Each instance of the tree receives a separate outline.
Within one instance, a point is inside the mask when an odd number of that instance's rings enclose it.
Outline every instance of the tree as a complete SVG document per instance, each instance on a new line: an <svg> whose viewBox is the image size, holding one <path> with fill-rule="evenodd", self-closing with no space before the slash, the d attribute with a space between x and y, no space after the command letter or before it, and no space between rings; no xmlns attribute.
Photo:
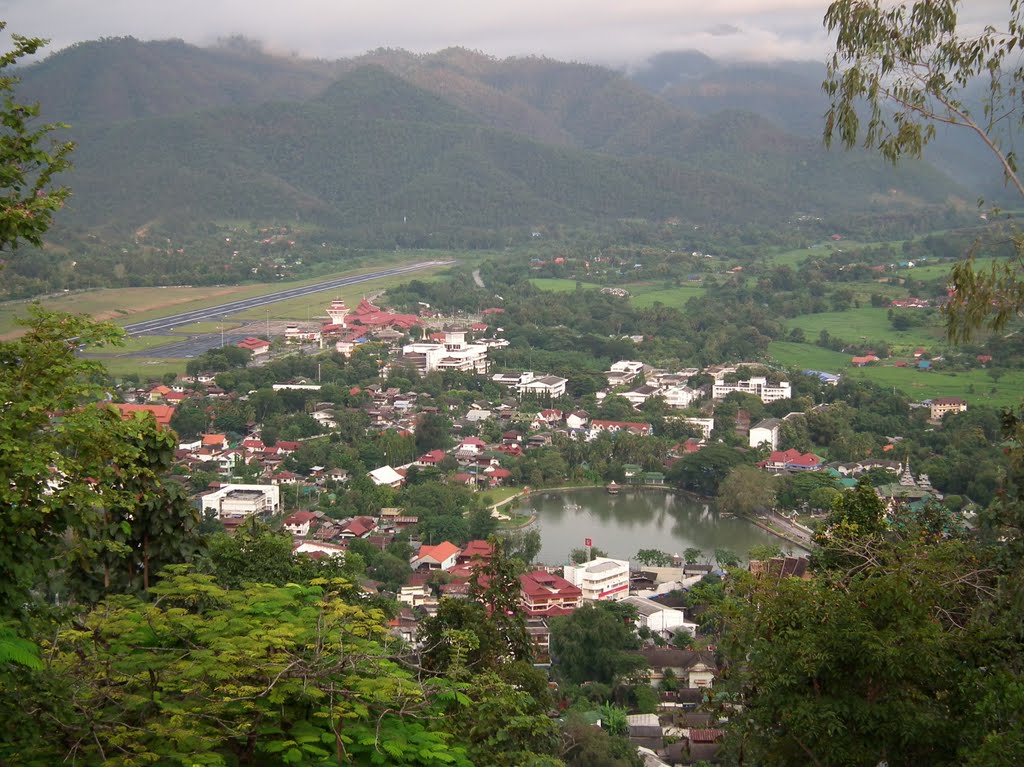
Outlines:
<svg viewBox="0 0 1024 767"><path fill-rule="evenodd" d="M9 74L1 74L0 91L3 95L3 106L0 115L4 130L0 138L0 169L0 250L12 250L22 241L41 247L43 236L50 226L53 213L62 207L70 192L67 187L53 187L54 177L70 167L70 154L74 147L72 142L57 142L52 134L68 126L58 123L32 125L41 112L38 104L29 105L18 103L12 94L19 79ZM33 55L46 44L45 40L12 34L13 49L0 55L0 71L12 67L22 58ZM6 29L6 22L0 22L0 30Z"/></svg>
<svg viewBox="0 0 1024 767"><path fill-rule="evenodd" d="M716 504L719 511L735 514L749 514L770 509L774 506L776 494L774 477L755 467L746 465L740 465L733 468L719 486Z"/></svg>
<svg viewBox="0 0 1024 767"><path fill-rule="evenodd" d="M716 495L721 482L726 478L733 467L743 462L742 454L723 444L709 444L696 453L688 454L673 464L667 475L667 479L679 488L708 496Z"/></svg>
<svg viewBox="0 0 1024 767"><path fill-rule="evenodd" d="M634 557L640 563L648 566L665 567L671 566L673 560L670 555L662 551L655 549L640 549Z"/></svg>
<svg viewBox="0 0 1024 767"><path fill-rule="evenodd" d="M49 313L38 307L30 307L24 336L0 345L0 505L5 511L0 517L0 615L7 615L27 602L28 591L49 568L62 538L69 530L83 533L99 521L99 509L119 499L116 490L102 488L90 478L107 475L110 465L130 465L132 455L119 438L132 428L145 429L139 423L124 424L111 408L94 404L104 398L102 367L97 363L76 357L73 338L82 343L101 345L115 342L123 336L118 328L79 317Z"/></svg>
<svg viewBox="0 0 1024 767"><path fill-rule="evenodd" d="M1017 113L1024 71L1016 57L1022 40L1021 3L1010 0L1005 21L987 26L979 33L968 34L958 18L959 0L918 0L893 6L880 0L837 0L830 5L823 21L829 32L836 35L836 49L828 63L825 89L831 101L824 129L826 144L837 138L848 147L860 142L879 151L889 161L920 156L924 146L936 136L936 125L951 126L971 131L1000 165L1006 184L1024 197L1024 184L1019 176L1015 153L1004 139L1013 136L1023 117ZM1015 238L1016 258L996 262L987 272L975 269L972 256L954 266L951 277L955 292L946 310L947 331L952 340L967 340L980 326L998 330L1024 309L1024 282L1021 277L1024 242ZM970 88L985 83L980 111L971 104ZM859 108L866 105L870 115L863 126Z"/></svg>
<svg viewBox="0 0 1024 767"><path fill-rule="evenodd" d="M445 685L425 686L396 658L381 610L350 600L348 584L326 580L319 584L257 585L225 590L211 576L194 574L179 566L151 590L152 602L125 596L112 597L81 617L75 627L55 633L44 671L5 681L0 688L0 713L5 721L0 746L4 761L21 764L53 764L65 761L123 767L140 764L291 764L309 767L332 764L470 767L464 748L436 726L445 705L440 697ZM42 736L39 722L53 731Z"/></svg>
<svg viewBox="0 0 1024 767"><path fill-rule="evenodd" d="M728 628L723 637L725 692L738 715L730 724L728 748L743 752L744 760L766 765L813 764L825 766L881 763L957 765L993 732L987 725L972 721L978 673L973 658L986 647L990 629L971 621L991 585L992 574L980 569L970 548L959 542L911 547L874 542L856 546L854 557L860 566L807 581L792 578L758 579L742 572L736 576L728 601L720 608Z"/></svg>
<svg viewBox="0 0 1024 767"><path fill-rule="evenodd" d="M627 606L612 602L598 602L584 605L569 615L551 619L551 650L556 672L562 679L575 684L586 682L611 684L643 667L645 661L634 651L639 649L639 642L630 622L635 616Z"/></svg>
<svg viewBox="0 0 1024 767"><path fill-rule="evenodd" d="M703 551L701 549L694 547L688 547L683 552L685 564L694 564L698 562L703 555Z"/></svg>

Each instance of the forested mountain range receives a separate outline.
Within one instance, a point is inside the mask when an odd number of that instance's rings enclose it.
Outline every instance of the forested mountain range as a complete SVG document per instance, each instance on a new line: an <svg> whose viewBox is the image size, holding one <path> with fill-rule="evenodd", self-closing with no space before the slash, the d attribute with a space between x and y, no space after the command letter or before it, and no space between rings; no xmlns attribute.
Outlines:
<svg viewBox="0 0 1024 767"><path fill-rule="evenodd" d="M694 54L659 57L631 76L602 67L532 57L502 60L458 48L425 55L385 49L336 63L272 56L241 40L205 50L179 41L143 42L128 38L78 44L21 71L20 98L42 102L44 119L66 121L76 142L75 169L63 177L75 194L60 218L61 230L130 231L155 222L181 224L223 219L308 221L369 244L388 244L399 230L428 233L587 223L623 217L686 223L765 226L800 212L825 217L973 202L976 193L922 162L894 168L867 152L825 151L807 116L821 95L803 64L733 70ZM755 87L723 87L730 77Z"/></svg>

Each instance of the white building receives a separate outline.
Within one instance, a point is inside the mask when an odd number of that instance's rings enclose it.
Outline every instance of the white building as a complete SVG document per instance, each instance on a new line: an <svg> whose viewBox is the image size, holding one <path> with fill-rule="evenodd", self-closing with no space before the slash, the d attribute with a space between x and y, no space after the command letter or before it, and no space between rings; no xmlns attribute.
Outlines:
<svg viewBox="0 0 1024 767"><path fill-rule="evenodd" d="M612 364L609 370L604 373L610 387L614 387L630 383L636 379L639 374L643 371L644 366L642 362L625 360L621 360Z"/></svg>
<svg viewBox="0 0 1024 767"><path fill-rule="evenodd" d="M778 445L781 421L775 418L769 418L763 420L749 429L749 447L756 448L764 444L769 445L772 451L778 450Z"/></svg>
<svg viewBox="0 0 1024 767"><path fill-rule="evenodd" d="M402 346L402 362L413 365L421 375L437 370L453 370L478 374L486 374L488 365L487 353L488 349L487 345L466 343L464 330L446 332L444 341L440 343L430 342L419 342Z"/></svg>
<svg viewBox="0 0 1024 767"><path fill-rule="evenodd" d="M685 423L696 427L700 429L704 440L709 440L714 427L714 418L688 417L684 419Z"/></svg>
<svg viewBox="0 0 1024 767"><path fill-rule="evenodd" d="M681 631L685 632L692 636L696 636L697 624L686 621L685 615L683 611L668 607L648 598L636 596L629 596L623 602L635 608L638 615L638 626L645 626L653 632L665 638Z"/></svg>
<svg viewBox="0 0 1024 767"><path fill-rule="evenodd" d="M369 472L368 474L372 482L378 486L386 486L394 488L400 487L404 481L404 477L389 465L385 465Z"/></svg>
<svg viewBox="0 0 1024 767"><path fill-rule="evenodd" d="M618 601L627 597L629 590L629 562L602 557L598 557L589 562L578 565L566 565L562 576L572 584L580 588L585 601Z"/></svg>
<svg viewBox="0 0 1024 767"><path fill-rule="evenodd" d="M748 380L729 384L725 383L723 379L716 379L713 386L713 399L718 400L725 398L729 393L738 392L751 394L760 398L764 403L768 403L783 399L789 399L792 395L790 382L782 381L777 386L768 383L766 377L752 377Z"/></svg>
<svg viewBox="0 0 1024 767"><path fill-rule="evenodd" d="M511 386L520 396L530 395L557 398L565 395L566 391L567 379L551 375L537 377L533 372L527 371L519 374L497 374L492 377L492 381L501 385Z"/></svg>
<svg viewBox="0 0 1024 767"><path fill-rule="evenodd" d="M688 407L694 402L702 398L703 394L701 390L692 388L686 385L670 386L662 390L661 395L664 399L667 406L673 408L682 409Z"/></svg>
<svg viewBox="0 0 1024 767"><path fill-rule="evenodd" d="M228 484L215 491L202 496L202 512L213 511L219 519L234 518L244 518L252 516L263 516L277 513L280 508L280 487L273 485Z"/></svg>

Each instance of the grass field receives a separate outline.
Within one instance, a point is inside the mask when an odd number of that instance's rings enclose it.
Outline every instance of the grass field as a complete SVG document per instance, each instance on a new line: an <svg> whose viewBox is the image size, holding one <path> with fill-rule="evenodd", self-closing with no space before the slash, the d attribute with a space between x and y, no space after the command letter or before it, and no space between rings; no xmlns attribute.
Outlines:
<svg viewBox="0 0 1024 767"><path fill-rule="evenodd" d="M657 302L669 308L682 309L691 298L704 295L706 290L703 286L693 285L667 288L652 286L640 286L635 288L626 286L631 292L631 301L635 306L643 308L653 307Z"/></svg>
<svg viewBox="0 0 1024 767"><path fill-rule="evenodd" d="M835 241L831 241L819 243L807 248L780 251L773 253L766 254L764 258L769 263L775 265L786 265L795 267L811 256L821 258L829 256L836 251L853 249L880 243L868 243L850 240Z"/></svg>
<svg viewBox="0 0 1024 767"><path fill-rule="evenodd" d="M703 295L706 291L704 287L698 285L674 287L665 287L664 283L634 283L618 285L630 292L631 302L636 306L642 308L651 307L658 303L671 308L682 309L690 298ZM601 285L569 279L549 278L531 278L530 282L543 291L570 292L575 290L578 283L583 289L599 289Z"/></svg>
<svg viewBox="0 0 1024 767"><path fill-rule="evenodd" d="M898 368L884 362L860 368L850 365L850 356L808 344L785 342L773 342L769 347L769 353L781 365L801 370L813 369L871 381L885 387L894 387L904 392L913 399L920 400L944 396L959 396L971 403L1004 407L1019 404L1024 394L1024 371L1009 371L994 382L985 370L974 370L963 372L919 371L911 367Z"/></svg>
<svg viewBox="0 0 1024 767"><path fill-rule="evenodd" d="M528 281L538 288L545 291L566 292L570 292L575 290L578 283L584 289L598 289L604 286L599 284L587 282L579 282L571 279L551 278L532 278Z"/></svg>
<svg viewBox="0 0 1024 767"><path fill-rule="evenodd" d="M166 373L185 374L186 360L153 359L134 357L113 357L101 360L111 377L118 378L130 373L138 374L143 381L150 379L161 379Z"/></svg>
<svg viewBox="0 0 1024 767"><path fill-rule="evenodd" d="M944 339L942 326L914 327L904 331L895 331L888 320L888 308L862 307L840 312L832 312L797 316L787 321L787 328L801 328L809 340L815 340L823 329L831 335L850 342L867 341L887 341L893 349L911 349L918 346L933 347Z"/></svg>
<svg viewBox="0 0 1024 767"><path fill-rule="evenodd" d="M918 280L929 280L947 277L956 261L941 261L932 263L926 262L922 265L898 270L896 274L902 277L908 277ZM999 259L992 257L980 257L975 259L975 268L981 270L988 270L993 263L1005 261L1007 259Z"/></svg>

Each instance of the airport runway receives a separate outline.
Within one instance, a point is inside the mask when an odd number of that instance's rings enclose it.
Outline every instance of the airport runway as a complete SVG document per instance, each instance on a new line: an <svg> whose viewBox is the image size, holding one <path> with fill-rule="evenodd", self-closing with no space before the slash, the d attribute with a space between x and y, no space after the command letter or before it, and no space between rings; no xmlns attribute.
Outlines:
<svg viewBox="0 0 1024 767"><path fill-rule="evenodd" d="M447 265L455 262L450 260L446 261L432 260L401 267L385 269L349 277L335 279L306 286L293 288L253 298L240 300L212 307L182 313L153 320L125 325L124 329L129 336L137 336L157 333L193 323L207 321L218 321L231 314L290 299L370 281L384 277L406 274L435 266ZM146 356L156 356L148 352ZM217 343L221 340L218 334Z"/></svg>
<svg viewBox="0 0 1024 767"><path fill-rule="evenodd" d="M124 329L129 336L139 336L159 333L198 322L221 322L232 314L282 301L370 281L383 277L406 274L431 267L452 264L453 260L432 260L358 275L330 280L306 286L288 289L257 297L235 301L217 306L185 312L153 320L125 325ZM189 359L200 355L206 351L224 345L233 345L256 332L240 333L237 327L228 331L200 333L181 336L181 340L173 340L161 346L114 356L137 357L161 359Z"/></svg>

